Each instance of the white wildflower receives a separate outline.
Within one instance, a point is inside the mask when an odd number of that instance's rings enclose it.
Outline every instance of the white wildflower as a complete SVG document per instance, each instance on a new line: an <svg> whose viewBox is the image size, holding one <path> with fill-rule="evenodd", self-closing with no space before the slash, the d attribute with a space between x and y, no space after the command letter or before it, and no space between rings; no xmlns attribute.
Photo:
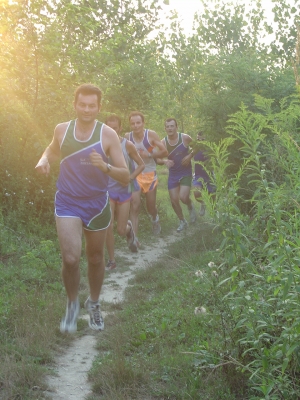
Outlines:
<svg viewBox="0 0 300 400"><path fill-rule="evenodd" d="M208 263L208 266L211 268L215 267L215 263L211 261L211 262Z"/></svg>
<svg viewBox="0 0 300 400"><path fill-rule="evenodd" d="M216 270L212 271L212 276L217 278L219 276L217 272L215 271Z"/></svg>
<svg viewBox="0 0 300 400"><path fill-rule="evenodd" d="M195 307L194 313L195 315L204 314L206 313L206 308L202 306L200 307Z"/></svg>
<svg viewBox="0 0 300 400"><path fill-rule="evenodd" d="M203 278L203 272L200 270L199 270L195 272L195 275L200 278Z"/></svg>

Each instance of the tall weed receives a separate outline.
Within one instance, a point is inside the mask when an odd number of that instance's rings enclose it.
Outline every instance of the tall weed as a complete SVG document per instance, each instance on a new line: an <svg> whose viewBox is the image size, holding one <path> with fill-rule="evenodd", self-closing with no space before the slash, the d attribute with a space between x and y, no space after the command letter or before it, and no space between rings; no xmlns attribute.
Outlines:
<svg viewBox="0 0 300 400"><path fill-rule="evenodd" d="M224 358L221 362L230 362L249 377L250 399L294 399L300 397L299 377L300 367L300 328L299 305L300 284L299 251L300 243L298 210L300 206L299 192L300 172L300 156L297 135L299 123L299 99L293 97L282 101L280 112L272 112L272 101L256 96L256 105L260 112L255 114L243 106L229 121L227 133L241 144L242 162L238 171L234 176L226 177L227 162L221 159L214 146L209 145L214 160L214 170L218 187L215 205L210 204L216 224L220 226L224 237L221 248L223 276L215 290L217 300L216 307L220 309L225 320L224 329ZM249 212L245 214L241 205L246 204ZM222 149L223 143L217 149Z"/></svg>

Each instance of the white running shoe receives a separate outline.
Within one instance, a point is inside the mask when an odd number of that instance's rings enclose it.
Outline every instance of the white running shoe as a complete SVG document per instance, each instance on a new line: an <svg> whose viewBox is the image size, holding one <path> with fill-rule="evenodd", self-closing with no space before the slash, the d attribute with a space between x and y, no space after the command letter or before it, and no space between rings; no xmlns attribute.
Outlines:
<svg viewBox="0 0 300 400"><path fill-rule="evenodd" d="M77 329L77 319L79 315L80 311L80 304L78 299L76 299L76 300L72 302L68 301L67 304L65 317L61 320L60 327L60 331L63 333L75 333Z"/></svg>
<svg viewBox="0 0 300 400"><path fill-rule="evenodd" d="M116 268L116 262L111 260L110 259L107 263L106 267L105 268L106 271L110 271Z"/></svg>
<svg viewBox="0 0 300 400"><path fill-rule="evenodd" d="M136 252L138 251L138 247L134 232L133 228L132 223L129 219L127 223L130 226L130 230L128 234L126 235L127 243L127 244L129 248L132 252Z"/></svg>
<svg viewBox="0 0 300 400"><path fill-rule="evenodd" d="M192 207L189 211L190 219L190 223L192 224L196 222L197 217L195 208L193 204L192 203Z"/></svg>
<svg viewBox="0 0 300 400"><path fill-rule="evenodd" d="M187 228L188 224L186 220L184 219L185 220L180 220L180 223L177 229L177 232L180 232Z"/></svg>
<svg viewBox="0 0 300 400"><path fill-rule="evenodd" d="M157 214L155 221L152 220L152 224L153 234L155 235L159 235L161 232L161 226L159 222L159 217Z"/></svg>
<svg viewBox="0 0 300 400"><path fill-rule="evenodd" d="M92 303L89 298L85 301L85 307L88 312L89 312L90 316L89 324L90 328L94 330L101 331L104 329L104 321L101 313L99 301L95 304Z"/></svg>

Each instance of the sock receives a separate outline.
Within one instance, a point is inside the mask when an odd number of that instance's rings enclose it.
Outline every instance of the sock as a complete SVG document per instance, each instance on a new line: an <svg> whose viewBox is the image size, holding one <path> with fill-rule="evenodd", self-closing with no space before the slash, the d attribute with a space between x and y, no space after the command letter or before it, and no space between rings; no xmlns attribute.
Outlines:
<svg viewBox="0 0 300 400"><path fill-rule="evenodd" d="M89 303L93 306L100 304L99 303L99 299L96 301L92 301L89 295Z"/></svg>
<svg viewBox="0 0 300 400"><path fill-rule="evenodd" d="M159 222L159 218L158 213L154 221L152 218L152 222L154 223L155 222Z"/></svg>

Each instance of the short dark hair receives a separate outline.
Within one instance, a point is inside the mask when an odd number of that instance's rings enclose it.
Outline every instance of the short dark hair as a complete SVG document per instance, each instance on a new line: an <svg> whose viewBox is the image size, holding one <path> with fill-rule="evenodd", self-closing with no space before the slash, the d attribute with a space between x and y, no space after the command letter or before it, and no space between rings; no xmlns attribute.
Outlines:
<svg viewBox="0 0 300 400"><path fill-rule="evenodd" d="M177 120L174 118L170 118L166 119L164 124L166 125L166 123L173 121L175 122L176 126L177 127L178 127Z"/></svg>
<svg viewBox="0 0 300 400"><path fill-rule="evenodd" d="M131 117L136 116L140 116L142 120L142 122L145 122L145 118L143 114L141 112L137 111L132 111L129 115L129 122L130 122Z"/></svg>
<svg viewBox="0 0 300 400"><path fill-rule="evenodd" d="M78 99L79 95L79 94L88 95L94 94L97 96L98 102L99 107L101 102L102 97L102 93L100 89L96 86L88 83L89 84L83 84L76 88L74 95L75 97L75 105Z"/></svg>
<svg viewBox="0 0 300 400"><path fill-rule="evenodd" d="M107 126L110 121L116 121L118 124L120 128L122 124L121 119L118 115L114 114L110 114L110 115L106 117L105 122L105 123Z"/></svg>

